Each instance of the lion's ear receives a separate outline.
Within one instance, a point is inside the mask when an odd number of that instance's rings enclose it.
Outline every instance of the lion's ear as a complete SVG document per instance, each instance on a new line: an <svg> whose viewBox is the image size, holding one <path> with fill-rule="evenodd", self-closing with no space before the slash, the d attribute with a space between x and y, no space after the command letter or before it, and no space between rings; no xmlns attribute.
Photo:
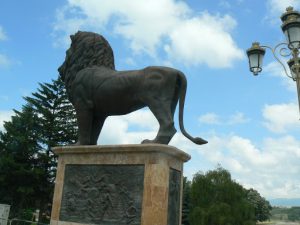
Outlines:
<svg viewBox="0 0 300 225"><path fill-rule="evenodd" d="M71 42L72 41L74 41L74 35L70 35Z"/></svg>

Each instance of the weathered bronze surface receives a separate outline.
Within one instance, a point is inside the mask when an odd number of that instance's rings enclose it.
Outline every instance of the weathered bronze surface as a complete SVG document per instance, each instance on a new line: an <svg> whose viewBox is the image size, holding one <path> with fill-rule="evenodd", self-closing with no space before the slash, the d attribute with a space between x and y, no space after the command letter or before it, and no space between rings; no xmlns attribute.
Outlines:
<svg viewBox="0 0 300 225"><path fill-rule="evenodd" d="M123 71L115 71L113 52L108 42L101 35L90 32L78 32L71 36L72 43L70 47L67 51L65 60L58 70L65 83L69 99L75 107L79 131L78 145L96 145L97 141L105 120L108 116L115 115L123 115L148 106L159 122L160 128L154 140L145 140L141 143L151 143L168 144L173 136L176 132L174 125L174 112L179 101L179 123L182 133L189 139L198 145L208 143L201 138L191 136L185 131L183 123L183 115L185 98L187 86L187 80L182 72L172 68L155 66L147 67L141 70Z"/></svg>
<svg viewBox="0 0 300 225"><path fill-rule="evenodd" d="M114 225L140 225L141 221L141 212L143 191L144 169L144 165L72 165L68 164L65 169L65 175L63 192L60 215L60 220L63 221L75 222L89 224Z"/></svg>
<svg viewBox="0 0 300 225"><path fill-rule="evenodd" d="M180 196L181 176L181 172L174 169L170 168L169 183L169 187L168 206L168 225L179 225L179 215L181 215L180 211Z"/></svg>

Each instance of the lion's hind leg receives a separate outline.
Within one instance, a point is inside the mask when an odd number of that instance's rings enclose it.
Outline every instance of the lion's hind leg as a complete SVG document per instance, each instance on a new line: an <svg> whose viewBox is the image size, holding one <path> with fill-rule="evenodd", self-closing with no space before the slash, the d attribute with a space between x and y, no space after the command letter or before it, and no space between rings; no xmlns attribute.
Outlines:
<svg viewBox="0 0 300 225"><path fill-rule="evenodd" d="M169 101L155 101L154 103L152 102L149 106L150 110L152 111L159 123L160 127L156 137L154 140L147 140L147 139L142 142L142 144L152 143L167 144L168 144L176 132L174 125L173 115Z"/></svg>

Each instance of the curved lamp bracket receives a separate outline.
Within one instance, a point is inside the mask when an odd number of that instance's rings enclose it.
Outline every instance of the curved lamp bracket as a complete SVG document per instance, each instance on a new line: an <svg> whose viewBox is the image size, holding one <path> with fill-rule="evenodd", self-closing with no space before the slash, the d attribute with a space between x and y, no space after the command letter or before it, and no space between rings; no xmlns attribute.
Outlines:
<svg viewBox="0 0 300 225"><path fill-rule="evenodd" d="M287 69L285 65L280 59L277 55L277 51L278 52L280 56L284 57L288 57L292 55L292 53L290 52L286 52L290 49L288 49L288 44L286 43L279 43L273 48L269 46L265 45L264 45L260 47L270 49L274 57L282 66L284 70L286 76L292 79L294 79L287 71ZM281 47L284 46L286 47Z"/></svg>

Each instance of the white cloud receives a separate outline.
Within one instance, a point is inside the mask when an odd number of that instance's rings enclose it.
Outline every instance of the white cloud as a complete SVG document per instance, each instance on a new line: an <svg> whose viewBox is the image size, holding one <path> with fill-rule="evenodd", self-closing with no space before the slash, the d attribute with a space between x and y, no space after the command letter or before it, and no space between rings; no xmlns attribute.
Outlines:
<svg viewBox="0 0 300 225"><path fill-rule="evenodd" d="M13 111L0 111L0 131L3 131L4 130L3 123L4 125L4 121L10 121L11 119L12 114L13 116Z"/></svg>
<svg viewBox="0 0 300 225"><path fill-rule="evenodd" d="M139 110L129 114L123 117L130 125L134 125L139 127L141 128L145 128L148 130L157 130L159 127L159 125L155 117L150 111L151 110Z"/></svg>
<svg viewBox="0 0 300 225"><path fill-rule="evenodd" d="M225 168L229 170L232 174L233 178L243 185L248 188L252 187L260 192L264 196L269 198L286 197L300 197L300 180L299 176L300 168L299 162L300 158L300 142L291 136L286 136L275 139L271 138L265 139L259 148L248 139L235 135L230 135L228 136L212 136L208 138L209 143L198 150L200 157L206 161L211 162L211 165L216 165L219 163ZM200 158L192 154L192 158Z"/></svg>
<svg viewBox="0 0 300 225"><path fill-rule="evenodd" d="M234 134L222 136L217 134L205 135L209 143L201 146L196 145L183 136L180 132L177 132L170 144L188 153L192 156L191 160L185 164L185 169L184 174L191 179L193 175L200 170L204 171L213 169L217 164L221 164L224 168L230 171L234 179L247 188L253 188L259 191L263 196L268 198L287 197L300 197L300 166L299 162L300 158L300 141L291 136L287 135L276 138L264 138L261 143L255 143L249 139ZM144 139L151 139L155 137L158 129L158 124L155 118L149 110L140 110L125 116L112 117L108 119L100 136L99 144L128 144L139 143ZM236 113L238 119L240 114Z"/></svg>
<svg viewBox="0 0 300 225"><path fill-rule="evenodd" d="M7 38L7 37L1 25L0 28L0 41L6 40Z"/></svg>
<svg viewBox="0 0 300 225"><path fill-rule="evenodd" d="M165 45L165 49L168 53L170 57L176 61L189 65L205 64L212 68L219 68L230 67L235 59L242 59L244 54L240 49L238 49L229 32L236 25L236 21L231 17L227 15L223 17L210 15L209 13L205 12L200 17L194 18L181 22L170 34L170 44Z"/></svg>
<svg viewBox="0 0 300 225"><path fill-rule="evenodd" d="M250 119L246 118L244 114L240 112L237 112L231 116L230 117L228 123L228 124L232 125L237 124L241 124L246 123L250 121Z"/></svg>
<svg viewBox="0 0 300 225"><path fill-rule="evenodd" d="M6 55L0 54L0 67L6 67L11 65L11 61L9 59Z"/></svg>
<svg viewBox="0 0 300 225"><path fill-rule="evenodd" d="M217 114L213 113L207 113L199 117L198 121L201 123L208 124L219 124L221 123L220 120L219 116Z"/></svg>
<svg viewBox="0 0 300 225"><path fill-rule="evenodd" d="M159 61L167 61L172 60L181 62L190 65L206 64L211 67L231 67L234 61L242 59L244 55L243 51L237 47L231 35L231 31L235 28L236 22L230 15L212 15L205 11L200 15L196 15L188 5L182 1L166 0L154 0L150 1L142 0L125 0L121 1L113 0L109 1L89 0L69 0L68 5L57 11L57 22L54 27L54 33L58 38L58 42L64 42L69 39L66 35L70 35L80 29L88 29L98 32L108 31L121 37L129 41L130 47L134 53L145 53L153 57L157 57L157 52L159 48L165 50L166 58Z"/></svg>
<svg viewBox="0 0 300 225"><path fill-rule="evenodd" d="M85 24L86 20L77 16L79 13L80 15L79 11L74 8L67 6L65 6L60 9L56 11L56 18L57 22L54 25L53 29L54 31L52 35L53 35L56 40L55 39L54 45L55 47L64 46L68 45L70 43L70 39L69 36L77 31Z"/></svg>
<svg viewBox="0 0 300 225"><path fill-rule="evenodd" d="M155 138L159 126L157 121L153 114L148 110L139 110L124 116L109 117L105 122L103 129L101 132L100 137L98 141L99 144L136 144L141 143L142 140L147 139L151 139Z"/></svg>
<svg viewBox="0 0 300 225"><path fill-rule="evenodd" d="M139 110L123 116L112 116L107 119L101 132L98 142L98 144L136 144L141 143L142 140L147 139L154 139L158 131L159 127L158 122L155 117L150 110L146 109L142 110ZM185 151L190 152L197 146L185 137L178 131L171 140L170 145L172 145L182 149ZM176 116L174 119L176 124L178 122Z"/></svg>
<svg viewBox="0 0 300 225"><path fill-rule="evenodd" d="M198 120L200 123L218 125L234 125L239 124L246 123L250 121L250 119L246 118L244 114L240 112L236 112L227 118L221 117L218 115L214 113L207 113L199 117Z"/></svg>
<svg viewBox="0 0 300 225"><path fill-rule="evenodd" d="M279 23L280 21L279 17L285 12L286 12L286 8L290 6L293 6L295 10L299 9L300 5L300 4L299 0L268 0L266 6L269 11L267 17L267 19L271 21L273 23Z"/></svg>
<svg viewBox="0 0 300 225"><path fill-rule="evenodd" d="M231 7L231 5L228 1L222 0L220 1L219 1L218 5L226 9L230 9Z"/></svg>
<svg viewBox="0 0 300 225"><path fill-rule="evenodd" d="M268 0L267 4L269 9L270 9L271 13L273 13L273 15L278 17L280 15L285 12L286 8L290 6L293 6L296 10L296 8L300 7L300 3L299 0Z"/></svg>
<svg viewBox="0 0 300 225"><path fill-rule="evenodd" d="M264 125L271 131L275 133L285 133L289 131L291 129L295 129L300 130L299 113L299 109L297 104L293 103L292 103L287 104L265 105L263 109L263 116L265 120Z"/></svg>
<svg viewBox="0 0 300 225"><path fill-rule="evenodd" d="M285 71L282 66L282 65L277 62L278 61L274 61L264 66L266 67L262 69L267 73L268 73L273 76L278 77L279 77L282 79L282 83L287 89L288 90L294 92L296 91L296 83L291 78L286 75ZM284 64L287 72L289 76L291 76L289 68L288 68L287 64ZM282 58L282 62L284 62L287 60L283 59Z"/></svg>
<svg viewBox="0 0 300 225"><path fill-rule="evenodd" d="M135 61L132 57L129 57L125 59L125 63L128 65L132 66L136 66L136 62Z"/></svg>
<svg viewBox="0 0 300 225"><path fill-rule="evenodd" d="M207 138L208 144L201 146L196 146L179 133L174 136L170 144L189 153L192 157L190 161L185 164L185 169L184 173L190 180L196 172L201 171L212 170L215 166L219 164L223 167L231 172L233 178L242 185L247 188L253 188L259 191L264 197L271 198L278 198L282 197L293 198L300 197L300 180L299 176L300 168L299 162L300 158L300 141L291 136L285 136L278 138L266 138L259 144L260 148L250 140L246 138L235 135L228 135L224 136L216 135L212 135Z"/></svg>
<svg viewBox="0 0 300 225"><path fill-rule="evenodd" d="M0 68L2 67L6 67L10 65L11 63L11 62L6 55L0 53ZM1 25L0 27L0 41L8 40L7 39L7 37Z"/></svg>

